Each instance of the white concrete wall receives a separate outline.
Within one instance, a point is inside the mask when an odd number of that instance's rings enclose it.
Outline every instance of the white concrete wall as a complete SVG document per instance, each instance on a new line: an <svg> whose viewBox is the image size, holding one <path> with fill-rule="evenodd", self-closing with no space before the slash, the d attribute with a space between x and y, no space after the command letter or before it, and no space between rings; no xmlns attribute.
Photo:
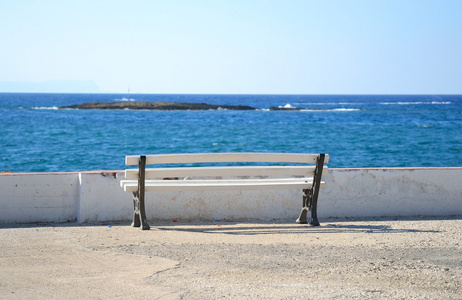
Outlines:
<svg viewBox="0 0 462 300"><path fill-rule="evenodd" d="M124 192L120 185L120 178L124 178L124 172L108 171L110 172L88 172L79 174L80 182L81 186L80 203L78 214L78 222L91 222L116 220L127 221L131 220L133 214L132 193Z"/></svg>
<svg viewBox="0 0 462 300"><path fill-rule="evenodd" d="M77 218L77 211L79 190L79 186L77 173L48 173L44 174L0 174L0 223L45 222L56 222L75 221Z"/></svg>
<svg viewBox="0 0 462 300"><path fill-rule="evenodd" d="M327 189L321 191L318 213L318 216L351 217L374 216L437 216L462 215L462 168L431 168L393 169L337 169L331 170L325 180L328 185Z"/></svg>
<svg viewBox="0 0 462 300"><path fill-rule="evenodd" d="M318 211L320 222L329 217L436 216L462 216L462 168L421 168L389 169L331 169L324 177L328 187L320 191ZM132 195L123 191L118 182L124 177L123 172L107 171L76 173L12 174L0 174L0 223L45 222L56 222L73 221L84 222L107 221L131 221L133 212ZM148 220L211 220L274 219L295 220L298 216L301 204L301 191L272 191L214 192L184 192L146 193L146 205Z"/></svg>

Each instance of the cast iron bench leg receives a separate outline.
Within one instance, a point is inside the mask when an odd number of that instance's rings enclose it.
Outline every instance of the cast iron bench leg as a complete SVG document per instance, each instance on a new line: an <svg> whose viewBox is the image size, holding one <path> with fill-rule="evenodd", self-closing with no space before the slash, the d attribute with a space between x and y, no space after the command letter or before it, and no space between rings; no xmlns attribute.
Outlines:
<svg viewBox="0 0 462 300"><path fill-rule="evenodd" d="M311 207L310 205L311 213L311 220L309 224L313 226L320 226L320 224L317 217L317 198L312 197L311 202Z"/></svg>
<svg viewBox="0 0 462 300"><path fill-rule="evenodd" d="M151 229L146 220L145 205L145 174L146 156L140 156L139 163L138 186L138 191L133 193L134 209L134 218L132 226L137 227L141 227L141 230L147 230Z"/></svg>
<svg viewBox="0 0 462 300"><path fill-rule="evenodd" d="M309 200L309 194L311 191L312 190L304 189L306 190L302 190L303 194L302 208L299 216L297 220L296 219L296 223L303 224L307 224L307 213L309 209L308 207L310 198Z"/></svg>
<svg viewBox="0 0 462 300"><path fill-rule="evenodd" d="M139 213L141 225L141 230L149 230L150 228L150 226L148 224L146 218L145 209L144 192L142 197L140 197L140 215Z"/></svg>
<svg viewBox="0 0 462 300"><path fill-rule="evenodd" d="M140 218L139 207L139 201L138 192L133 192L133 202L134 208L133 221L131 225L133 227L140 227L141 222Z"/></svg>
<svg viewBox="0 0 462 300"><path fill-rule="evenodd" d="M319 226L320 224L317 217L317 203L318 197L321 181L323 167L325 156L326 155L322 153L318 155L316 165L315 173L314 175L312 188L310 189L303 190L303 200L301 212L299 217L296 222L302 224L307 224L307 213L310 209L311 213L311 218L310 225L315 226Z"/></svg>

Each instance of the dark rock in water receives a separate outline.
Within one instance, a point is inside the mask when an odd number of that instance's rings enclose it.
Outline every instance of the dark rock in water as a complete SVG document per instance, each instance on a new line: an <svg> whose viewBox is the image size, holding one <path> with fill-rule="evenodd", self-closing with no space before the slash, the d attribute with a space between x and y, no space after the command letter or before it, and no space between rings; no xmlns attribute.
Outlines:
<svg viewBox="0 0 462 300"><path fill-rule="evenodd" d="M132 110L222 110L255 110L257 109L249 106L241 105L215 105L203 103L194 103L160 102L125 102L103 103L96 103L88 103L72 105L60 107L60 109L96 109L119 110L127 109Z"/></svg>

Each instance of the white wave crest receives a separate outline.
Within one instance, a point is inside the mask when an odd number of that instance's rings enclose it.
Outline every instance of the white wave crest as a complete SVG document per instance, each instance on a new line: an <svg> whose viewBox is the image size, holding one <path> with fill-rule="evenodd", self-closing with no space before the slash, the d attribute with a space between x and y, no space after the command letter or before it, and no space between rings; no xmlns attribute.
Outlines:
<svg viewBox="0 0 462 300"><path fill-rule="evenodd" d="M124 98L126 97L119 99L114 99L114 101L119 102L135 102L136 100L132 98Z"/></svg>
<svg viewBox="0 0 462 300"><path fill-rule="evenodd" d="M51 106L53 107L31 107L31 109L40 110L57 110L60 108L56 106Z"/></svg>
<svg viewBox="0 0 462 300"><path fill-rule="evenodd" d="M295 107L288 103L289 104L287 104L283 106L279 106L279 108L295 108Z"/></svg>
<svg viewBox="0 0 462 300"><path fill-rule="evenodd" d="M335 108L337 109L332 109L332 111L359 111L362 109L358 109L354 108L356 109L350 108Z"/></svg>
<svg viewBox="0 0 462 300"><path fill-rule="evenodd" d="M355 111L359 111L362 109L350 108L334 108L332 109L302 109L299 111L310 112L318 112L322 111L324 112L341 111L346 112Z"/></svg>
<svg viewBox="0 0 462 300"><path fill-rule="evenodd" d="M308 105L306 104L313 105L323 105L321 106L328 105L360 105L369 104L366 102L302 102L298 103L294 103L294 105Z"/></svg>
<svg viewBox="0 0 462 300"><path fill-rule="evenodd" d="M441 104L445 105L450 104L452 103L449 101L445 101L437 102L439 101L434 101L432 102L431 103L431 104L435 104L437 105Z"/></svg>
<svg viewBox="0 0 462 300"><path fill-rule="evenodd" d="M434 101L430 102L426 101L428 102L381 102L378 104L385 105L444 105L451 104L451 102L449 101Z"/></svg>

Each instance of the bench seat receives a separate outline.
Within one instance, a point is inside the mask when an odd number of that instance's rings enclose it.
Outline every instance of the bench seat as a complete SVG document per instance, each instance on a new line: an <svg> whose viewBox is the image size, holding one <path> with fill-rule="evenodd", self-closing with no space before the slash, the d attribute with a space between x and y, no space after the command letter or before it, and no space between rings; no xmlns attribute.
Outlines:
<svg viewBox="0 0 462 300"><path fill-rule="evenodd" d="M300 178L287 178L283 179L234 179L200 180L145 180L145 191L196 191L217 190L221 191L228 190L240 190L265 189L307 189L311 188L313 183L312 179ZM133 180L122 180L121 185L126 192L136 192L138 189L138 182ZM321 182L320 188L325 188L325 182Z"/></svg>

